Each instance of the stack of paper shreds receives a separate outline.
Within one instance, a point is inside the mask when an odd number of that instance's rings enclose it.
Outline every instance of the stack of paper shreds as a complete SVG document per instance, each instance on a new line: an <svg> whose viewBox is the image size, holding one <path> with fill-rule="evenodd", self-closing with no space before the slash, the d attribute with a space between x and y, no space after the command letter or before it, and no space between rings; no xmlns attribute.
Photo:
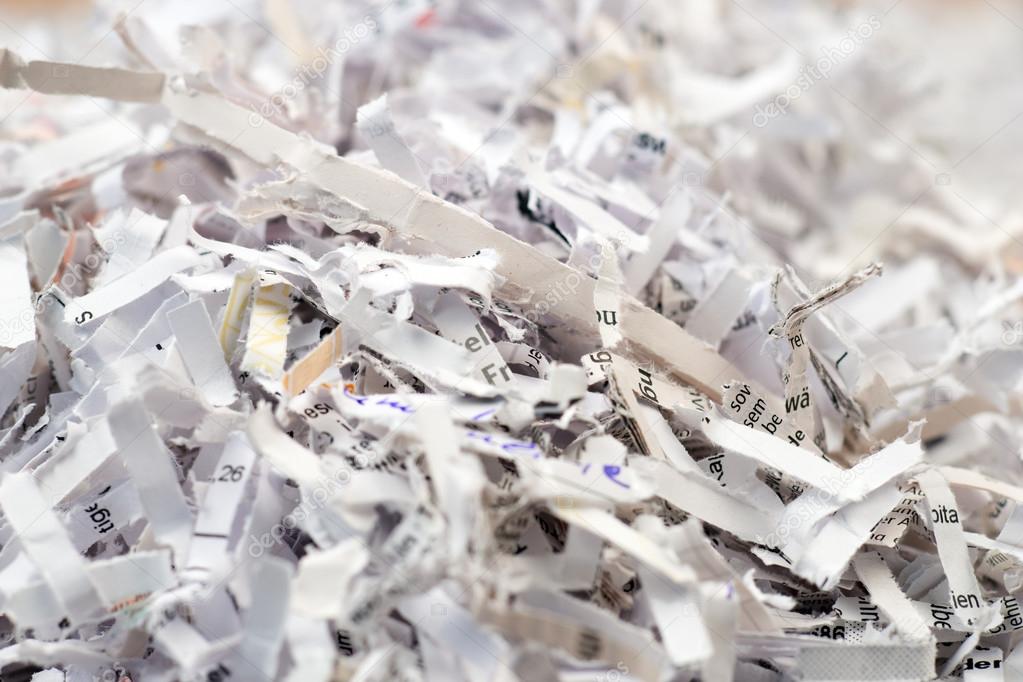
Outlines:
<svg viewBox="0 0 1023 682"><path fill-rule="evenodd" d="M117 17L101 2L84 33L97 49L76 53L81 35L25 33L21 48L0 51L4 117L0 155L0 635L0 680L140 682L286 680L560 681L1017 680L1023 676L1023 508L1019 227L1007 199L959 177L951 150L968 136L934 109L932 75L885 26L889 16L801 3L424 0L331 3L165 3ZM971 130L976 144L1000 131Z"/></svg>

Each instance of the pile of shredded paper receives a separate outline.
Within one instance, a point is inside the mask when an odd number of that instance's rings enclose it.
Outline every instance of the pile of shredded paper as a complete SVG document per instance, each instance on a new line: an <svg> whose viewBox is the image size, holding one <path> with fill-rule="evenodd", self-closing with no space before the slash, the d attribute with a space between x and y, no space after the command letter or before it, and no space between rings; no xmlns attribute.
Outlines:
<svg viewBox="0 0 1023 682"><path fill-rule="evenodd" d="M772 0L402 0L336 1L87 2L71 20L7 17L0 24L0 568L0 680L46 682L450 681L545 682L1023 679L1023 463L1023 305L1017 118L1023 90L998 86L985 59L1008 50L996 31L978 33L955 73L931 49L961 21L946 4L918 15L915 0L889 6Z"/></svg>

